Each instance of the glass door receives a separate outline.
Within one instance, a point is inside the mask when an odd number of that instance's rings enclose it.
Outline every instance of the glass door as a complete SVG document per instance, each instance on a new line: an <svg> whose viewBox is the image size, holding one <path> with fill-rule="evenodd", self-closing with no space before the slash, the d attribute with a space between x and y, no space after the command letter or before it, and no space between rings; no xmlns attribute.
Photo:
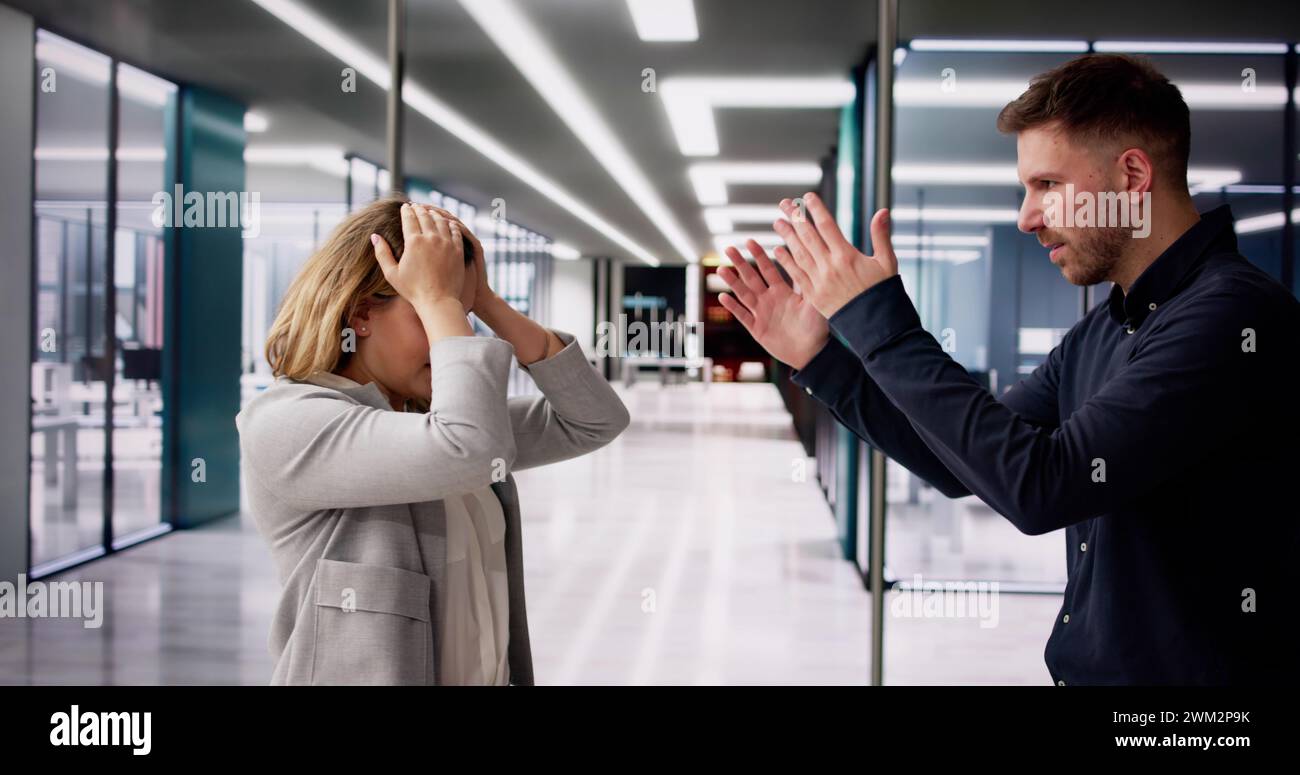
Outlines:
<svg viewBox="0 0 1300 775"><path fill-rule="evenodd" d="M113 283L115 291L112 315L115 340L114 409L112 426L113 538L116 547L166 530L161 502L163 398L161 380L163 350L164 248L162 226L157 222L154 195L165 187L168 112L175 109L176 86L124 64L118 64L119 110L117 196Z"/></svg>
<svg viewBox="0 0 1300 775"><path fill-rule="evenodd" d="M36 89L35 194L35 344L32 365L31 503L31 562L33 574L59 560L76 561L103 553L104 528L106 355L105 295L110 101L109 85L112 64L109 58L39 30L36 47L36 68L41 79Z"/></svg>
<svg viewBox="0 0 1300 775"><path fill-rule="evenodd" d="M167 111L175 109L175 86L40 29L36 45L36 99L34 255L36 339L31 362L32 407L30 524L32 537L31 576L40 577L167 529L161 504L161 365L164 256L160 228L153 218L155 193L162 191L167 154L164 139ZM113 111L113 81L117 81L117 111Z"/></svg>

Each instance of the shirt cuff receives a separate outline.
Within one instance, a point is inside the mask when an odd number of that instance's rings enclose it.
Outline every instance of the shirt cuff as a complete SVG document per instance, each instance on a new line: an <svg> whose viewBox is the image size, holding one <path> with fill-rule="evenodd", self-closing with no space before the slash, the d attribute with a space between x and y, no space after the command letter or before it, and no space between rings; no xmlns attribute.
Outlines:
<svg viewBox="0 0 1300 775"><path fill-rule="evenodd" d="M894 275L862 292L830 317L828 322L831 328L863 362L879 348L910 330L922 328L920 317L903 287L901 275Z"/></svg>
<svg viewBox="0 0 1300 775"><path fill-rule="evenodd" d="M815 397L836 393L837 387L844 381L846 367L861 369L861 365L832 332L823 348L801 369L791 369L790 381L804 389L806 393Z"/></svg>

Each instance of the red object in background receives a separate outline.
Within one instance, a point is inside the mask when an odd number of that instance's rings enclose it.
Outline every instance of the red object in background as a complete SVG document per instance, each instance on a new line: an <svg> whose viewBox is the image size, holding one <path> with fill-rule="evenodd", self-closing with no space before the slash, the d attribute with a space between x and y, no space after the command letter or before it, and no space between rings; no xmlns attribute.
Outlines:
<svg viewBox="0 0 1300 775"><path fill-rule="evenodd" d="M703 266L700 275L700 296L702 305L704 328L704 355L713 359L715 366L714 381L734 381L744 361L758 361L764 364L767 373L771 374L773 361L742 325L718 300L719 292L709 290L708 276L717 272L717 266Z"/></svg>

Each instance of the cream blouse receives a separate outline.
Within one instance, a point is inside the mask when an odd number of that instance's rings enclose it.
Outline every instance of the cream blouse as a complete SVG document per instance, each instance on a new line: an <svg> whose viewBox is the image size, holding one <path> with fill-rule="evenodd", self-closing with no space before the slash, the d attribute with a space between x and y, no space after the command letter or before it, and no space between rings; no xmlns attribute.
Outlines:
<svg viewBox="0 0 1300 775"><path fill-rule="evenodd" d="M505 520L500 502L489 486L464 495L444 500L447 519L447 566L446 582L439 601L442 620L440 683L446 685L507 685L509 681L508 654L509 619L506 558L504 546Z"/></svg>

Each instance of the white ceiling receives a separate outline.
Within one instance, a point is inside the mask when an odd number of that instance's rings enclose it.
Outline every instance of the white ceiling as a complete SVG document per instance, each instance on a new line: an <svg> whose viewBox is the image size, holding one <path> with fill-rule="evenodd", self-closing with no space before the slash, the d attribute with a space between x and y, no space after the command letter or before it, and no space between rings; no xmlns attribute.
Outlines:
<svg viewBox="0 0 1300 775"><path fill-rule="evenodd" d="M798 5L774 0L696 0L700 40L682 43L646 43L638 39L624 0L515 0L648 179L654 191L700 253L712 251L712 240L686 170L692 161L818 161L836 144L837 109L723 109L715 111L720 155L696 160L682 155L658 96L641 90L643 68L652 67L660 80L683 76L845 77L868 53L875 36L875 3L848 0L816 0ZM249 0L184 3L155 0L15 0L8 3L34 14L42 25L175 81L206 85L240 99L270 119L269 131L250 136L250 144L280 146L328 145L384 161L384 91L360 77L354 95L339 90L341 62ZM665 263L681 262L679 252L456 0L408 0L408 75ZM900 13L900 37L1136 38L1149 36L1246 40L1300 37L1300 3L1265 2L1253 13L1190 13L1184 3L1105 2L1067 9L1034 2L968 3L951 0L904 0ZM431 121L407 109L406 171L482 208L503 197L510 219L592 255L630 256L624 248ZM996 109L904 108L898 114L897 161L1014 163L1014 143L991 130ZM1239 165L1250 182L1276 182L1281 116L1208 111L1195 117L1193 163ZM959 55L912 52L898 77L934 77L942 67L955 66L963 77L1025 77L1065 59L1065 55ZM250 168L248 188L261 191L263 200L334 201L342 198L342 181L306 167ZM298 0L377 56L385 52L385 3L381 0ZM1156 60L1174 77L1233 82L1247 57L1169 57ZM926 204L1015 203L1015 187L927 186ZM732 204L768 203L802 191L787 186L733 186ZM1260 60L1260 81L1280 78L1280 58ZM916 199L916 187L898 186L898 204ZM103 117L91 109L83 116L96 132Z"/></svg>

